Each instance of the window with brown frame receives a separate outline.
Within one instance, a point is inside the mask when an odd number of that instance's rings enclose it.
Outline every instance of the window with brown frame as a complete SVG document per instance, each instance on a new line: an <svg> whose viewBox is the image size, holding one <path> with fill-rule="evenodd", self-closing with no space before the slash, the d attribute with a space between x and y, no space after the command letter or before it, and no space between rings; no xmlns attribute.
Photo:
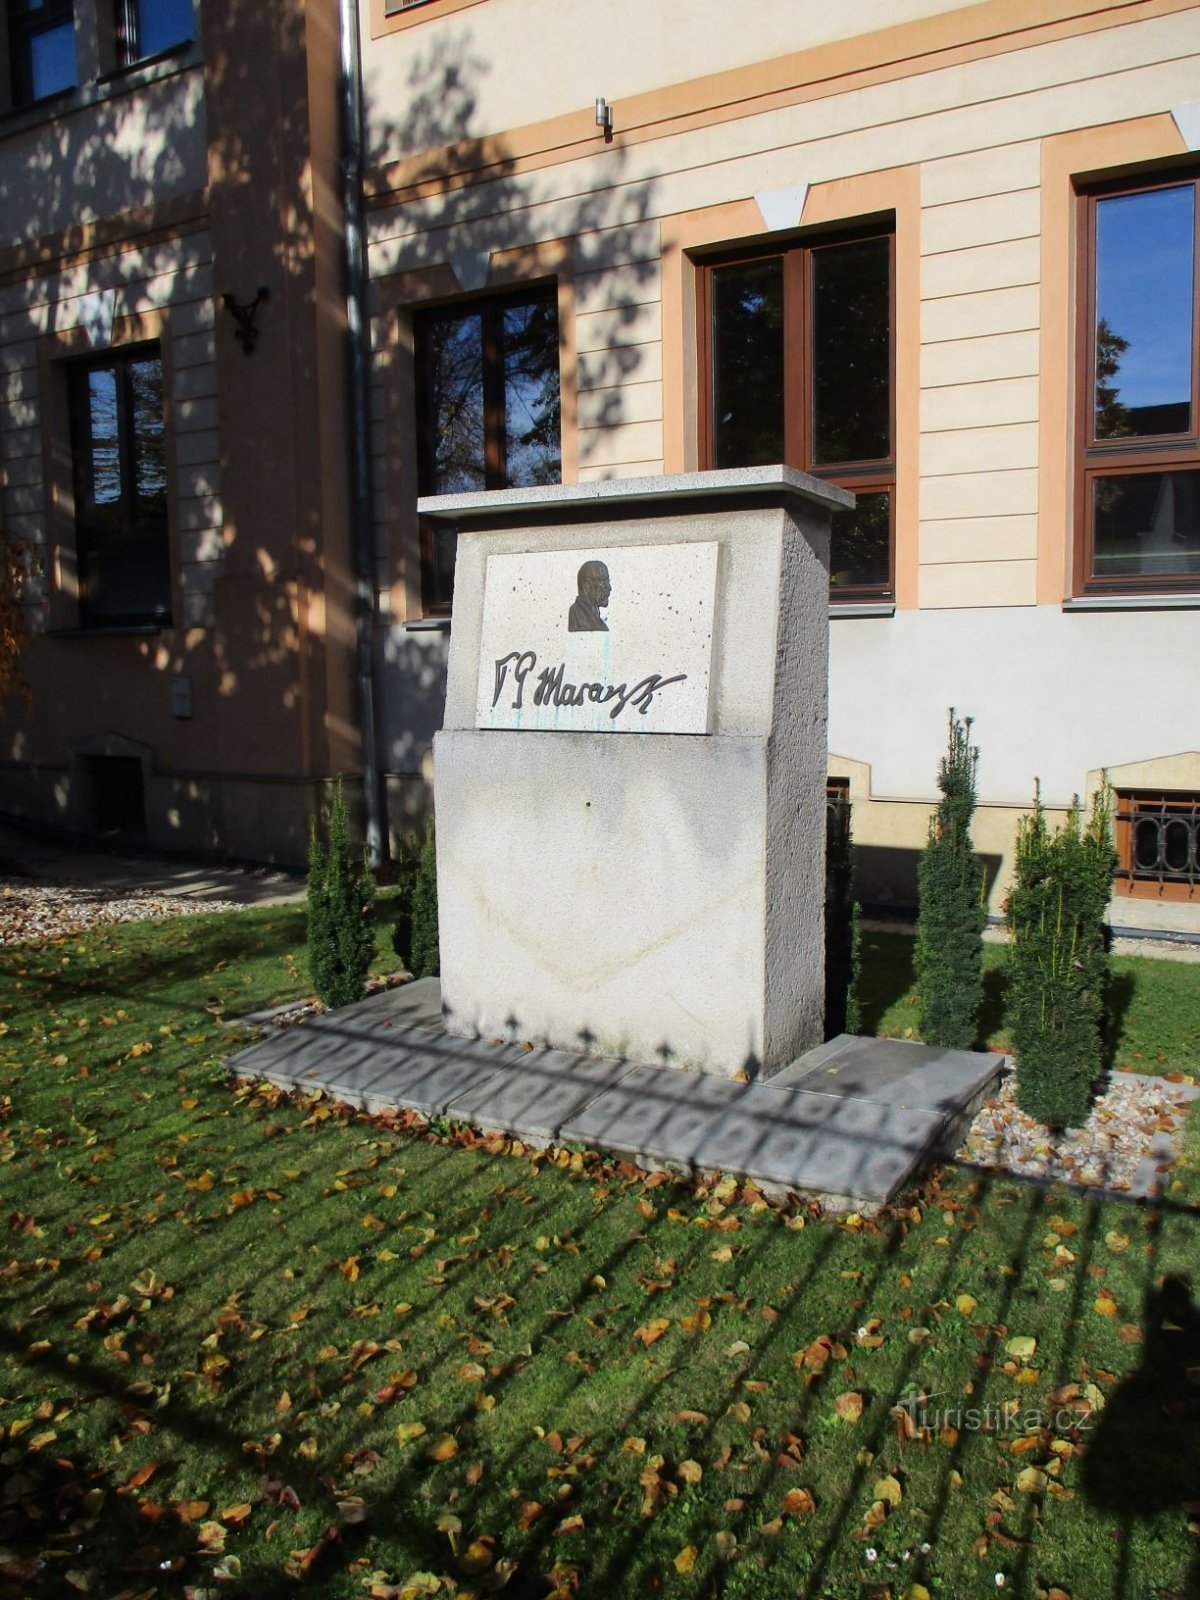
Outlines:
<svg viewBox="0 0 1200 1600"><path fill-rule="evenodd" d="M1076 590L1085 593L1193 590L1200 588L1200 342L1198 331L1197 212L1200 174L1192 173L1132 185L1128 180L1080 195L1080 337L1077 428L1076 527Z"/></svg>
<svg viewBox="0 0 1200 1600"><path fill-rule="evenodd" d="M1131 897L1200 900L1200 794L1182 792L1122 791L1116 795L1116 846L1118 855L1117 892Z"/></svg>
<svg viewBox="0 0 1200 1600"><path fill-rule="evenodd" d="M423 496L550 484L561 482L561 427L557 295L553 285L414 313L418 432L418 489ZM427 613L449 612L453 586L455 535L441 523L422 528L422 593Z"/></svg>
<svg viewBox="0 0 1200 1600"><path fill-rule="evenodd" d="M894 596L894 233L876 228L850 235L806 240L785 249L706 261L701 278L700 343L704 364L703 460L707 467L724 468L783 463L830 480L857 493L857 509L833 514L831 534L831 598L838 601L886 600Z"/></svg>
<svg viewBox="0 0 1200 1600"><path fill-rule="evenodd" d="M75 503L75 546L80 596L79 621L86 627L169 624L171 619L171 581L168 528L165 408L162 360L157 343L130 347L96 360L74 363L67 370Z"/></svg>

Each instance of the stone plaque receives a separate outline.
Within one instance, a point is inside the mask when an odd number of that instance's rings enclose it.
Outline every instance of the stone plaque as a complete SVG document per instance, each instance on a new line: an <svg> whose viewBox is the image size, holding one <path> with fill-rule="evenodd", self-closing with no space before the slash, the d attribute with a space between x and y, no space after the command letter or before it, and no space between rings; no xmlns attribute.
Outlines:
<svg viewBox="0 0 1200 1600"><path fill-rule="evenodd" d="M630 733L708 734L710 677L718 554L715 542L588 548L487 556L475 726L481 729Z"/></svg>

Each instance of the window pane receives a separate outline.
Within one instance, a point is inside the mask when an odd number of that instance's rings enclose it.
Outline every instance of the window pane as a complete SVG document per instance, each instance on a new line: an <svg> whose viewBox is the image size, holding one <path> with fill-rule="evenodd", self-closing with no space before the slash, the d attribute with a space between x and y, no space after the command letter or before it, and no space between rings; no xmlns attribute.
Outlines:
<svg viewBox="0 0 1200 1600"><path fill-rule="evenodd" d="M1191 425L1194 188L1186 186L1100 200L1096 206L1096 362L1095 437L1109 439L1187 432Z"/></svg>
<svg viewBox="0 0 1200 1600"><path fill-rule="evenodd" d="M890 455L890 241L884 238L816 249L812 254L812 339L813 459L816 464L885 459Z"/></svg>
<svg viewBox="0 0 1200 1600"><path fill-rule="evenodd" d="M831 517L830 571L832 589L848 587L886 588L890 580L890 526L891 492L856 492L857 502L854 511L836 510Z"/></svg>
<svg viewBox="0 0 1200 1600"><path fill-rule="evenodd" d="M137 515L166 517L166 468L162 371L161 358L155 357L130 362L129 369L132 395L134 460L136 477Z"/></svg>
<svg viewBox="0 0 1200 1600"><path fill-rule="evenodd" d="M108 508L114 516L119 509L122 484L119 435L117 371L113 367L92 368L87 374L87 394L89 441L88 459L92 508L102 516Z"/></svg>
<svg viewBox="0 0 1200 1600"><path fill-rule="evenodd" d="M784 459L783 261L779 257L716 269L711 274L713 306L713 463L716 469L782 463Z"/></svg>
<svg viewBox="0 0 1200 1600"><path fill-rule="evenodd" d="M73 23L68 22L33 34L28 38L29 70L29 93L32 100L38 100L74 86L77 80Z"/></svg>
<svg viewBox="0 0 1200 1600"><path fill-rule="evenodd" d="M191 39L193 35L193 19L192 0L137 0L137 43L139 57L149 57Z"/></svg>
<svg viewBox="0 0 1200 1600"><path fill-rule="evenodd" d="M485 487L485 423L483 381L482 318L477 312L463 315L431 318L422 324L425 385L424 399L429 455L421 493L434 494L479 490Z"/></svg>
<svg viewBox="0 0 1200 1600"><path fill-rule="evenodd" d="M1095 527L1093 577L1102 577L1200 574L1200 470L1098 476L1094 486Z"/></svg>
<svg viewBox="0 0 1200 1600"><path fill-rule="evenodd" d="M82 545L79 552L85 602L84 613L88 621L149 620L168 616L170 612L170 579L168 551L164 538L126 540L118 538L97 540L93 537Z"/></svg>
<svg viewBox="0 0 1200 1600"><path fill-rule="evenodd" d="M547 298L523 305L506 307L503 312L502 337L504 370L506 483L510 488L558 483L561 479L559 358L557 312L555 300Z"/></svg>

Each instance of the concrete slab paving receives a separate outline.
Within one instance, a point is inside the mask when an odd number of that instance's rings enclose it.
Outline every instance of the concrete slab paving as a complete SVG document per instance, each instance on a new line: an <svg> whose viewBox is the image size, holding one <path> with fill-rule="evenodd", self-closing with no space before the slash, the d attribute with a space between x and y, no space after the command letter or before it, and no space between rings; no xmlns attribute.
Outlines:
<svg viewBox="0 0 1200 1600"><path fill-rule="evenodd" d="M924 1161L945 1153L956 1141L958 1124L1006 1065L1005 1058L842 1036L806 1056L768 1082L750 1083L672 1068L481 1039L462 1039L445 1033L436 978L377 993L352 1006L271 1033L227 1061L231 1072L305 1090L317 1089L369 1111L406 1107L429 1117L448 1116L539 1144L577 1144L621 1154L647 1164L732 1172L767 1185L849 1203L877 1205L889 1199Z"/></svg>
<svg viewBox="0 0 1200 1600"><path fill-rule="evenodd" d="M799 1088L900 1107L937 1111L947 1115L962 1111L964 1091L969 1090L973 1098L989 1089L1001 1075L1007 1057L997 1054L946 1049L905 1040L881 1039L842 1034L811 1051L768 1080L770 1086Z"/></svg>
<svg viewBox="0 0 1200 1600"><path fill-rule="evenodd" d="M522 1050L493 1076L464 1093L451 1104L449 1115L469 1122L486 1132L502 1132L536 1144L567 1141L562 1130L598 1097L636 1071L632 1062L572 1054L547 1048L533 1051Z"/></svg>
<svg viewBox="0 0 1200 1600"><path fill-rule="evenodd" d="M564 1142L591 1144L645 1160L695 1169L733 1171L773 1185L798 1188L841 1198L882 1201L901 1183L924 1153L935 1149L946 1118L937 1112L908 1110L773 1085L740 1083L648 1066L639 1067L562 1128Z"/></svg>

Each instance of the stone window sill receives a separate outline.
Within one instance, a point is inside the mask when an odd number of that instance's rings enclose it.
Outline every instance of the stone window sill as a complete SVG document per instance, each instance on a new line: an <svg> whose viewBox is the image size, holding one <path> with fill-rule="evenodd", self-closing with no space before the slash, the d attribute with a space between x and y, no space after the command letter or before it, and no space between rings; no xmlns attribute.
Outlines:
<svg viewBox="0 0 1200 1600"><path fill-rule="evenodd" d="M1062 606L1063 612L1094 612L1117 611L1192 609L1200 608L1200 592L1181 593L1136 593L1075 596L1064 599Z"/></svg>

